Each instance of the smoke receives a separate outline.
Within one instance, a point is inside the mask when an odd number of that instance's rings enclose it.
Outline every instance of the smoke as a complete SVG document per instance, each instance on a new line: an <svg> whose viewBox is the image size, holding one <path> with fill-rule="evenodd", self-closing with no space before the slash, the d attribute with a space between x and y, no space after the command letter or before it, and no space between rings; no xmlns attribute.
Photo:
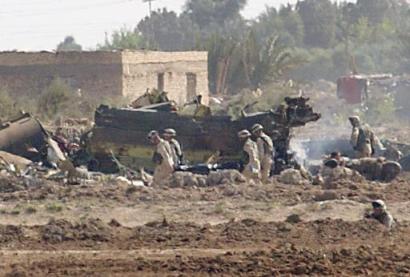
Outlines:
<svg viewBox="0 0 410 277"><path fill-rule="evenodd" d="M295 156L294 157L297 162L302 165L305 165L308 161L308 153L309 149L306 146L306 142L310 141L309 140L295 139L291 139L290 142L289 147L291 151L295 152Z"/></svg>
<svg viewBox="0 0 410 277"><path fill-rule="evenodd" d="M296 160L299 164L306 165L318 160L321 160L324 156L329 154L332 152L340 152L344 156L352 156L354 153L349 140L344 138L319 138L317 139L295 139L291 140L290 145L290 150L296 152L295 157Z"/></svg>

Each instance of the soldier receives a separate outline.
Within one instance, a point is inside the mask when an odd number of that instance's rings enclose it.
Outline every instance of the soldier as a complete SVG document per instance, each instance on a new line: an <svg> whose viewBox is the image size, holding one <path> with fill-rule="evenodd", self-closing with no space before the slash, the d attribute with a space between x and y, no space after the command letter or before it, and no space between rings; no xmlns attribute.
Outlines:
<svg viewBox="0 0 410 277"><path fill-rule="evenodd" d="M345 166L346 162L349 159L344 157L343 157L341 153L336 151L337 152L332 152L329 156L325 157L323 162L324 162L325 166L328 161L330 164L326 166L328 166L332 167L332 162L336 163L338 167L339 166Z"/></svg>
<svg viewBox="0 0 410 277"><path fill-rule="evenodd" d="M387 208L383 200L376 200L372 202L373 212L370 214L364 216L367 218L372 218L377 220L384 225L389 229L391 229L394 225L394 220L392 216L387 210Z"/></svg>
<svg viewBox="0 0 410 277"><path fill-rule="evenodd" d="M258 156L258 152L257 145L251 138L251 133L247 130L243 130L237 133L240 140L244 142L243 147L243 156L242 160L243 168L242 174L249 180L252 179L256 180L259 179L260 171L260 162Z"/></svg>
<svg viewBox="0 0 410 277"><path fill-rule="evenodd" d="M349 168L345 167L345 160L343 156L342 156L340 152L332 152L329 156L324 159L323 164L319 172L319 175L313 180L318 184L325 185L326 187L331 186L337 180L346 178L350 179L354 176L359 174Z"/></svg>
<svg viewBox="0 0 410 277"><path fill-rule="evenodd" d="M373 181L381 181L388 182L393 180L400 173L402 169L399 163L392 161L388 161L382 157L377 158L368 158L354 159L349 161L346 165L349 168L355 170L367 179Z"/></svg>
<svg viewBox="0 0 410 277"><path fill-rule="evenodd" d="M203 104L202 103L202 95L198 95L194 101L193 102L196 106L196 108L194 112L194 118L203 118L211 116L211 109L207 106Z"/></svg>
<svg viewBox="0 0 410 277"><path fill-rule="evenodd" d="M167 178L172 175L175 169L174 162L172 158L172 152L171 147L168 142L162 139L157 131L152 131L148 133L148 138L152 144L156 147L153 157L153 161L156 165L154 172L153 179L153 184L159 184Z"/></svg>
<svg viewBox="0 0 410 277"><path fill-rule="evenodd" d="M358 116L350 116L349 120L352 126L351 143L354 149L357 153L358 158L362 158L369 157L373 156L376 152L380 152L385 150L383 146L378 138L370 128L370 127L366 125L362 125Z"/></svg>
<svg viewBox="0 0 410 277"><path fill-rule="evenodd" d="M274 149L272 139L263 132L263 126L260 124L254 124L252 128L252 133L257 139L258 155L261 165L261 178L263 183L267 183L269 179L272 166L273 162L274 153Z"/></svg>
<svg viewBox="0 0 410 277"><path fill-rule="evenodd" d="M163 136L164 140L165 140L170 144L172 152L172 156L175 166L182 165L183 163L183 153L179 142L175 139L176 135L176 131L172 128L168 128L164 130Z"/></svg>

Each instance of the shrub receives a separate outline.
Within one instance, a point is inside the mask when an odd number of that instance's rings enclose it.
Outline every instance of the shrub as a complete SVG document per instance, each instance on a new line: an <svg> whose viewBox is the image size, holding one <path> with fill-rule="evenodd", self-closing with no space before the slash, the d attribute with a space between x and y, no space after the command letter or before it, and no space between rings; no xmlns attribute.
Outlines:
<svg viewBox="0 0 410 277"><path fill-rule="evenodd" d="M8 118L18 111L17 110L15 103L8 93L5 89L0 89L0 120L3 120Z"/></svg>
<svg viewBox="0 0 410 277"><path fill-rule="evenodd" d="M51 83L41 95L38 104L38 114L42 117L48 119L54 119L61 113L69 107L69 103L72 102L72 98L75 97L74 92L70 86L69 86L60 79L57 78L51 82Z"/></svg>

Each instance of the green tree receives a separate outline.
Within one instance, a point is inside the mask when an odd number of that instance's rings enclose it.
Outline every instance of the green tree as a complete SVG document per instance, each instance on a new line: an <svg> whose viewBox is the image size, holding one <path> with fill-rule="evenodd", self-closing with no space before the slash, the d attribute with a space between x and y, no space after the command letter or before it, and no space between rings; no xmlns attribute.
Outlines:
<svg viewBox="0 0 410 277"><path fill-rule="evenodd" d="M296 8L303 22L304 26L304 42L307 46L328 48L333 44L335 37L336 28L337 10L335 5L329 0L306 0L304 1L299 1L296 6Z"/></svg>
<svg viewBox="0 0 410 277"><path fill-rule="evenodd" d="M187 15L183 14L179 16L174 11L168 11L165 9L162 10L154 11L150 16L145 18L139 22L136 29L143 37L145 47L149 49L155 49L173 51L191 49L196 45L199 28L191 20Z"/></svg>
<svg viewBox="0 0 410 277"><path fill-rule="evenodd" d="M219 25L224 25L226 21L235 20L239 17L241 17L240 12L245 6L248 0L187 0L185 7L185 13L189 15L192 21L197 24L202 29L212 24L210 23L215 23Z"/></svg>
<svg viewBox="0 0 410 277"><path fill-rule="evenodd" d="M392 7L392 1L388 0L357 0L357 6L359 13L361 17L366 17L371 24L378 24L382 22L386 17L389 13L389 11Z"/></svg>
<svg viewBox="0 0 410 277"><path fill-rule="evenodd" d="M252 26L251 26L255 36L257 37L258 41L266 40L266 37L270 37L279 34L283 29L283 24L282 19L279 15L277 10L273 7L266 7L265 11L264 11L258 16L256 20L252 22Z"/></svg>
<svg viewBox="0 0 410 277"><path fill-rule="evenodd" d="M292 44L297 45L302 45L304 37L304 27L303 22L300 16L292 7L293 6L287 5L289 6L282 6L280 10L279 11L279 16L282 22L282 26L283 30L284 31L291 35L293 42Z"/></svg>
<svg viewBox="0 0 410 277"><path fill-rule="evenodd" d="M293 6L287 5L289 6L282 6L278 12L274 7L266 7L266 10L260 14L258 18L252 23L251 27L259 41L265 41L267 37L278 36L281 43L291 46L303 45L304 29L303 23L299 15L292 7Z"/></svg>
<svg viewBox="0 0 410 277"><path fill-rule="evenodd" d="M208 51L208 70L209 88L211 92L218 94L224 94L227 92L229 79L229 73L231 72L232 64L239 61L234 57L235 51L239 45L237 41L231 37L224 37L218 34L214 34L208 38L205 47L202 49Z"/></svg>
<svg viewBox="0 0 410 277"><path fill-rule="evenodd" d="M268 82L273 81L283 76L296 66L303 62L298 57L293 56L289 48L281 44L277 36L268 39L259 44L253 32L250 32L247 38L241 46L242 52L242 57L241 61L243 68L244 75L248 88L255 89Z"/></svg>
<svg viewBox="0 0 410 277"><path fill-rule="evenodd" d="M97 45L97 48L103 50L126 49L139 49L143 48L143 40L141 36L136 32L135 32L124 27L119 30L113 32L110 39L106 38L104 44L100 45Z"/></svg>
<svg viewBox="0 0 410 277"><path fill-rule="evenodd" d="M82 46L77 43L76 42L73 36L66 36L63 42L59 43L57 46L57 52L68 51L80 51L82 50Z"/></svg>

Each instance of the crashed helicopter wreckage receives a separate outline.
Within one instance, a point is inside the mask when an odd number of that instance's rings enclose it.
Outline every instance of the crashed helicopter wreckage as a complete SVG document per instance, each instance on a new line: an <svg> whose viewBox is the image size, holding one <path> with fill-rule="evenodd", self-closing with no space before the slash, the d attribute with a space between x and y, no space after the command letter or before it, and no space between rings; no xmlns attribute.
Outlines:
<svg viewBox="0 0 410 277"><path fill-rule="evenodd" d="M40 122L28 113L21 112L14 117L0 123L0 150L32 160L36 161L39 157L40 153L46 148L47 140L47 134Z"/></svg>
<svg viewBox="0 0 410 277"><path fill-rule="evenodd" d="M300 97L286 97L285 103L274 109L268 111L251 114L243 114L241 118L234 120L229 116L208 116L201 118L190 116L180 115L174 111L173 104L169 102L136 108L111 108L102 104L95 112L95 126L82 138L87 150L94 158L92 169L105 172L114 172L118 170L112 160L112 152L122 164L135 169L142 167L153 168L152 157L152 147L146 138L147 133L153 129L161 131L166 128L172 128L176 130L179 140L183 146L186 160L193 164L208 162L211 157L217 157L217 162L221 163L238 160L241 151L241 147L236 136L237 132L242 129L250 129L253 124L258 123L263 125L266 133L271 136L276 147L275 167L274 171L278 173L284 169L293 166L293 156L289 150L290 134L291 128L303 126L310 122L316 121L320 118L320 114L314 112L311 106L307 104L308 98Z"/></svg>

